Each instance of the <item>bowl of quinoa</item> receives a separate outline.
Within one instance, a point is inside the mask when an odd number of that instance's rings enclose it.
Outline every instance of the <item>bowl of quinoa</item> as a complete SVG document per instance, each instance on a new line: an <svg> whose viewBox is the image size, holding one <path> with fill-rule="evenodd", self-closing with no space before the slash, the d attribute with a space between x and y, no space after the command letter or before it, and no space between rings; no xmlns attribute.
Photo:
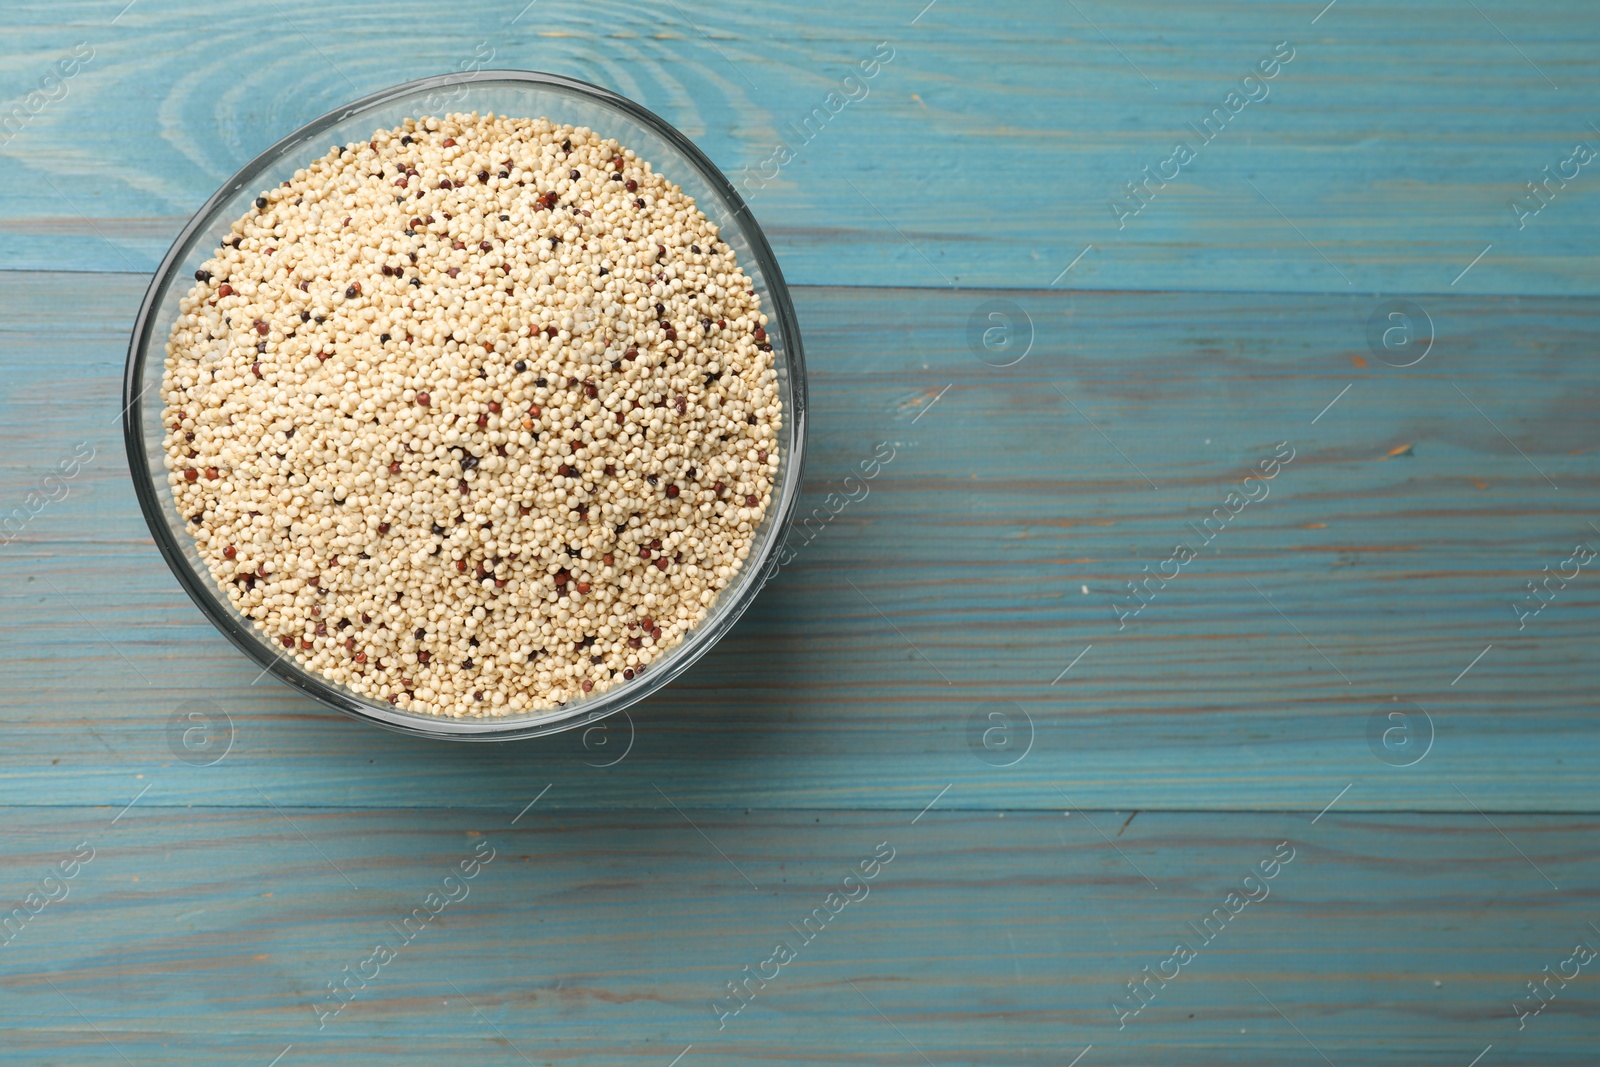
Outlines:
<svg viewBox="0 0 1600 1067"><path fill-rule="evenodd" d="M798 494L806 419L803 358L793 309L771 247L731 184L685 136L635 103L583 82L535 72L485 71L410 82L352 103L295 131L242 169L188 223L152 280L133 332L125 382L124 432L138 498L160 552L200 610L259 667L330 707L398 731L461 740L502 740L572 729L620 710L668 683L729 630L771 574Z"/></svg>

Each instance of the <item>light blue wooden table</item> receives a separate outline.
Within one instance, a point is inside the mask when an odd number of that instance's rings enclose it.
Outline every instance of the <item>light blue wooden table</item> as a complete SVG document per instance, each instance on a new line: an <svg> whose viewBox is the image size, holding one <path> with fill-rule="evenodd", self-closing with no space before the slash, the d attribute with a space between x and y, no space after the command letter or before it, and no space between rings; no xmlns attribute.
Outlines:
<svg viewBox="0 0 1600 1067"><path fill-rule="evenodd" d="M966 3L951 0L761 7L723 3L203 4L190 0L16 0L0 18L0 526L0 722L0 1063L22 1065L583 1064L1592 1065L1600 1059L1600 944L1599 573L1577 548L1600 549L1600 263L1600 12L1582 2ZM891 451L867 497L820 524L734 632L687 676L610 729L494 748L425 744L352 723L257 675L189 604L151 544L130 490L116 413L127 334L150 272L186 218L240 164L303 121L380 87L473 64L554 70L633 96L692 136L746 192L790 279L809 351L814 417L804 510L817 509L863 459Z"/></svg>

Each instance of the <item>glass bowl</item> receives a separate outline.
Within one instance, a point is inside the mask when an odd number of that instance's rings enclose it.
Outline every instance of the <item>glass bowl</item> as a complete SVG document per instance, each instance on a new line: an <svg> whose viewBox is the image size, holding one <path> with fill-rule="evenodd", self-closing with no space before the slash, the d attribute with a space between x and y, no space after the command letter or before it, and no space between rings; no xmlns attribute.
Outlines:
<svg viewBox="0 0 1600 1067"><path fill-rule="evenodd" d="M731 628L775 570L778 553L797 502L805 442L806 396L803 356L795 315L781 272L766 238L732 184L689 139L650 111L603 88L548 73L490 69L428 78L387 89L346 105L296 130L243 167L189 221L163 260L146 293L132 333L124 385L124 434L136 495L157 546L186 592L211 622L261 668L323 704L369 722L404 733L462 741L494 741L539 736L592 723L637 702L680 675ZM278 185L333 145L367 140L375 129L393 127L408 117L472 111L585 126L632 149L693 198L733 250L762 301L785 415L773 503L755 532L750 553L736 578L718 596L698 625L634 679L603 692L570 700L562 707L531 714L459 719L412 713L366 697L311 671L279 648L225 597L206 568L176 509L164 468L161 386L167 339L195 270L210 257L233 222L244 215L259 191Z"/></svg>

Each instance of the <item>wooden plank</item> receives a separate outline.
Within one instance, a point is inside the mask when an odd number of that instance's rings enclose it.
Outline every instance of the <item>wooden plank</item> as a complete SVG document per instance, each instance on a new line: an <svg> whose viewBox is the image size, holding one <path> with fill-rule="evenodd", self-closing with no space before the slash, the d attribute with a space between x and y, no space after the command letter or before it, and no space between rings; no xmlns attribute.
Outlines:
<svg viewBox="0 0 1600 1067"><path fill-rule="evenodd" d="M0 555L0 651L9 667L0 705L10 741L0 753L0 802L125 804L146 773L162 803L257 804L256 785L312 805L396 806L488 803L533 780L584 783L586 806L664 808L652 782L693 807L917 808L946 783L963 807L1048 808L1070 802L1099 807L1319 809L1349 784L1344 809L1580 811L1593 807L1597 594L1586 569L1520 630L1511 605L1580 541L1595 542L1598 365L1572 356L1594 346L1595 303L1570 299L1425 297L1438 337L1425 360L1405 370L1379 363L1363 338L1375 298L1083 293L1011 293L1034 322L1034 349L1015 367L992 368L968 349L967 322L993 293L803 288L797 298L811 356L815 422L804 511L820 508L885 440L896 451L860 499L818 530L730 636L685 677L633 713L637 737L625 764L599 772L621 736L566 737L486 750L399 739L319 709L266 679L208 628L154 553L128 487L115 418L123 337L142 279L9 275L13 300L0 303L0 498L11 508L80 440L100 449L61 502L44 509ZM223 765L186 768L168 743L167 720L190 700L209 701L235 724L234 749ZM1207 546L1196 527L1284 440L1295 457ZM1200 553L1121 630L1113 605L1182 540ZM1435 744L1414 767L1368 740L1398 708L1416 732L1431 715ZM1015 766L981 744L991 710L1032 717L1033 746Z"/></svg>
<svg viewBox="0 0 1600 1067"><path fill-rule="evenodd" d="M1551 181L1550 206L1520 222L1509 202L1570 158L1575 141L1600 145L1593 123L1600 10L1579 0L1549 0L1532 13L1505 0L1377 5L1228 2L1055 5L1016 0L980 5L823 3L759 9L723 0L665 9L547 0L516 18L521 3L457 6L402 0L378 8L291 0L218 12L199 0L124 6L99 0L20 0L0 16L9 47L0 59L0 92L15 105L81 42L94 57L1 146L7 177L0 199L0 262L23 269L150 270L191 211L246 160L307 120L370 91L477 61L552 71L594 81L637 99L683 129L748 190L792 281L809 284L1044 287L1091 244L1063 283L1092 289L1496 292L1576 294L1599 292L1597 182L1588 167ZM1169 159L1179 138L1197 154L1170 182L1152 178L1137 216L1120 218L1109 205ZM1232 117L1228 97L1280 41L1294 57ZM882 43L894 56L851 95L867 95L829 115L828 95ZM799 155L762 186L780 141ZM1227 124L1205 142L1194 130L1218 108ZM1457 284L1455 278L1489 244L1494 248ZM795 131L821 106L811 134Z"/></svg>
<svg viewBox="0 0 1600 1067"><path fill-rule="evenodd" d="M1600 888L1592 817L1503 816L1491 827L1480 815L1384 816L1184 813L932 811L914 823L908 813L670 811L605 815L547 811L560 786L512 826L531 784L491 809L407 811L308 809L191 810L136 805L111 826L116 808L0 809L9 894L22 895L82 842L94 856L6 946L0 1030L8 1065L266 1063L292 1045L280 1063L666 1064L691 1044L691 1063L1066 1064L1092 1044L1082 1064L1466 1064L1492 1043L1492 1063L1590 1064L1598 1006L1585 972L1521 1029L1510 1005L1581 940L1596 945L1591 902ZM1160 967L1181 941L1197 954L1133 1016L1126 984ZM771 979L719 1028L712 1004L748 966ZM346 966L369 979L335 1015L316 1010ZM839 910L808 941L796 929L816 908ZM865 859L893 854L871 880L843 881ZM470 880L443 881L472 856L493 857ZM405 940L402 921L424 906L438 912ZM796 951L786 966L762 966L782 939ZM382 942L395 958L362 967ZM853 893L853 904L827 903L833 891ZM1225 908L1230 891L1259 899ZM424 905L434 890L455 900Z"/></svg>

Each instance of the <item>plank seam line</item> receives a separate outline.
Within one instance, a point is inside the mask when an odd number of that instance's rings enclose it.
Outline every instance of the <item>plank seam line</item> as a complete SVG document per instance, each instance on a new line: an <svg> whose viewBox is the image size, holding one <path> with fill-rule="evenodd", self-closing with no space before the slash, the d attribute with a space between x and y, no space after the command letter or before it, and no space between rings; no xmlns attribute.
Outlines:
<svg viewBox="0 0 1600 1067"><path fill-rule="evenodd" d="M893 292L973 294L998 293L1049 296L1117 295L1209 295L1218 296L1353 297L1347 290L1322 289L1312 290L1261 289L1165 288L1138 289L1118 288L1053 288L1037 285L946 286L807 283L789 283L789 290L878 291ZM1409 296L1474 298L1590 301L1600 298L1600 293L1531 293L1516 291L1464 292L1448 289L1420 289L1399 291ZM125 277L149 280L154 273L107 270L46 270L22 268L0 268L0 276L11 274L40 276L63 275L88 275L98 277ZM1354 296L1371 296L1364 292Z"/></svg>
<svg viewBox="0 0 1600 1067"><path fill-rule="evenodd" d="M469 812L500 813L503 808L489 805L435 806L279 804L284 810L315 812L385 812L426 813ZM759 807L742 804L713 807L684 807L686 811L714 813L744 812L764 814L836 813L861 815L909 813L920 809L905 807ZM1315 814L1312 808L1163 808L1138 805L1137 812L1143 815L1264 815L1307 816ZM1395 815L1480 815L1479 809L1437 808L1344 808L1342 816ZM139 810L190 811L271 811L272 807L260 805L212 803L140 804ZM1482 808L1482 812L1513 817L1588 818L1600 816L1600 810ZM1063 809L1059 806L1027 807L939 807L937 812L960 814L1059 814ZM560 807L547 805L547 809L570 815L626 815L632 813L665 813L673 809L662 807ZM114 803L52 804L0 804L0 811L100 811L116 808ZM1088 813L1122 814L1136 809L1132 805L1117 807L1077 807L1077 811Z"/></svg>

